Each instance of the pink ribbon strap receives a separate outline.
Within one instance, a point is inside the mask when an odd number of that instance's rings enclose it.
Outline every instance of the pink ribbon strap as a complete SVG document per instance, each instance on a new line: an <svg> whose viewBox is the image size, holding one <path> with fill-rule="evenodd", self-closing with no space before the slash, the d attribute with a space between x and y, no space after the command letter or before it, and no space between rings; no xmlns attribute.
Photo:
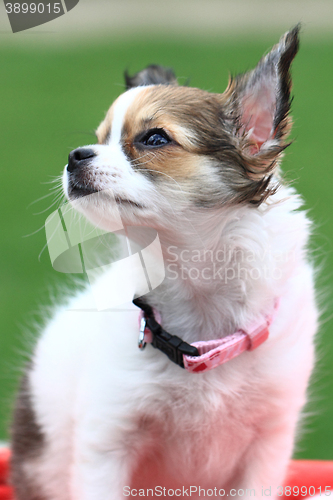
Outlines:
<svg viewBox="0 0 333 500"><path fill-rule="evenodd" d="M260 322L258 321L245 330L237 330L234 334L214 340L195 342L191 344L197 348L200 355L196 356L183 355L184 367L187 371L194 373L202 373L210 370L238 356L246 350L252 351L261 345L269 337L269 327L272 322L273 315L270 315ZM147 343L152 342L152 333L146 327L144 339ZM277 300L274 306L274 312L279 305ZM143 317L142 310L139 318Z"/></svg>
<svg viewBox="0 0 333 500"><path fill-rule="evenodd" d="M190 356L184 355L184 366L186 370L195 373L208 371L236 357L247 350L254 350L266 340L269 334L268 321L247 332L240 330L233 334L223 338L205 342L201 341L192 343L198 350L201 356Z"/></svg>

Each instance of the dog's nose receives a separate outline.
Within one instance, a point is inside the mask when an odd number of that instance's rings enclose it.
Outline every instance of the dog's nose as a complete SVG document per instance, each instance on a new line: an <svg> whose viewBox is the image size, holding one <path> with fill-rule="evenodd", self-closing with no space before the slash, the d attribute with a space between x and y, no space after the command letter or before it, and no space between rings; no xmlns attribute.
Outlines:
<svg viewBox="0 0 333 500"><path fill-rule="evenodd" d="M96 154L92 149L86 148L78 148L70 152L68 159L68 164L67 168L68 172L73 172L77 169L85 165L86 161L96 156Z"/></svg>

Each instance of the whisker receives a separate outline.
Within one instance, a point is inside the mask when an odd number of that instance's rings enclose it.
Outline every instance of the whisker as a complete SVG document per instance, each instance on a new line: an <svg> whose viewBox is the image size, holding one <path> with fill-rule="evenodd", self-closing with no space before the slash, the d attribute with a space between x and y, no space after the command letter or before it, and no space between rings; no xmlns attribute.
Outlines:
<svg viewBox="0 0 333 500"><path fill-rule="evenodd" d="M50 181L43 181L39 183L43 185L52 184L58 182L61 184L62 182L62 175L58 176L50 176L54 178Z"/></svg>
<svg viewBox="0 0 333 500"><path fill-rule="evenodd" d="M48 245L48 242L46 242L41 251L39 255L38 256L38 260L40 263L41 257L44 251Z"/></svg>
<svg viewBox="0 0 333 500"><path fill-rule="evenodd" d="M157 173L163 175L174 182L179 189L179 191L185 194L190 194L190 191L185 191L175 179L169 175L164 172L158 171ZM151 172L156 174L156 170L144 168L142 169L138 168L135 170L145 172Z"/></svg>
<svg viewBox="0 0 333 500"><path fill-rule="evenodd" d="M42 214L46 212L51 208L58 203L60 207L61 202L64 198L64 195L61 193L60 192L54 201L50 206L43 210L39 212L32 214L34 215L38 215Z"/></svg>
<svg viewBox="0 0 333 500"><path fill-rule="evenodd" d="M33 201L27 205L26 209L30 208L30 207L38 202L51 196L54 196L54 192L50 192L52 193L49 193Z"/></svg>
<svg viewBox="0 0 333 500"><path fill-rule="evenodd" d="M45 227L44 223L41 227L33 232L26 235L22 235L22 238L26 238L32 236L36 234L45 228Z"/></svg>

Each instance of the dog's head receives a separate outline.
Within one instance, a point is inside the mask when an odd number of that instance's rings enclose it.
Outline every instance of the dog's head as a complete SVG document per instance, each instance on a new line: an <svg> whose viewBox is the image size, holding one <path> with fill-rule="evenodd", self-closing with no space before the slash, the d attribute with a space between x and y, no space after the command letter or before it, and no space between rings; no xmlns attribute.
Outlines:
<svg viewBox="0 0 333 500"><path fill-rule="evenodd" d="M116 206L124 221L130 224L147 224L159 226L162 219L164 225L173 224L175 211L180 215L237 204L260 205L277 189L279 160L287 144L286 140L292 122L289 117L291 84L290 65L297 52L299 26L282 36L280 41L258 64L254 70L231 79L224 94L213 94L199 89L179 86L172 71L156 66L150 66L133 77L126 76L127 91L114 102L97 131L98 143L71 151L64 175L65 191L70 201L81 199L80 208L95 223L106 226Z"/></svg>

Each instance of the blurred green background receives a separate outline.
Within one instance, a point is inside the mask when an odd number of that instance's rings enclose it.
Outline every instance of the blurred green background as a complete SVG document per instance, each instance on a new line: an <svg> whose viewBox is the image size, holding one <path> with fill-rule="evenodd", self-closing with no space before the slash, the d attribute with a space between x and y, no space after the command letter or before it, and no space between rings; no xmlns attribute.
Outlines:
<svg viewBox="0 0 333 500"><path fill-rule="evenodd" d="M0 439L7 439L14 394L21 367L31 346L44 308L54 303L60 283L68 283L68 278L52 269L45 244L44 221L57 206L51 181L62 172L69 152L75 147L95 142L94 131L112 102L123 90L123 71L136 72L152 62L173 67L182 84L189 78L190 85L220 93L226 88L229 72L234 74L251 68L292 24L286 21L284 30L251 34L197 36L189 31L186 35L164 33L157 35L149 32L124 36L120 34L71 43L52 42L39 34L12 39L7 32L0 45L1 175L1 265L0 309L1 315L0 351ZM286 176L303 196L311 218L315 221L312 250L319 269L318 278L319 299L323 308L322 325L318 338L318 362L310 392L311 397L296 453L297 457L324 459L333 459L333 331L331 286L333 269L332 243L333 239L332 217L333 203L332 191L333 169L332 161L333 61L333 38L328 34L308 35L305 28L302 38L301 49L293 65L294 99L292 113L294 120L293 137L296 141L287 150L283 165Z"/></svg>

